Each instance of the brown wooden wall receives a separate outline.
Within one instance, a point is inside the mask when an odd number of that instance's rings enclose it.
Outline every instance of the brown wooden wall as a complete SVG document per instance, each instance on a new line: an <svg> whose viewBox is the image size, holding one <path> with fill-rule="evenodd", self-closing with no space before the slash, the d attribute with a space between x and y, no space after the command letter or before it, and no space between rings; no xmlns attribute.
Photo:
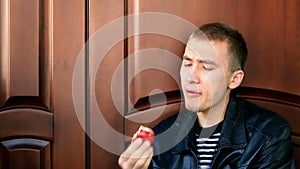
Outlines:
<svg viewBox="0 0 300 169"><path fill-rule="evenodd" d="M51 144L54 138L53 129L54 125L51 98L51 88L52 84L50 54L49 45L50 41L49 34L50 28L48 24L49 18L48 8L50 4L38 2L34 0L26 1L15 1L3 0L0 7L1 15L1 48L0 71L0 84L1 88L0 95L0 168L45 168L49 169L52 167L51 160L53 145Z"/></svg>
<svg viewBox="0 0 300 169"><path fill-rule="evenodd" d="M72 81L73 63L84 43L84 20L85 2L81 0L64 1L50 0L1 0L0 5L1 18L0 32L1 36L0 41L0 141L0 169L29 169L38 168L42 169L85 168L85 135L78 122L74 109L71 90L72 86Z"/></svg>
<svg viewBox="0 0 300 169"><path fill-rule="evenodd" d="M139 31L149 20L138 18L122 18L127 15L149 12L163 13L178 17L196 27L208 22L225 22L237 28L244 36L248 44L249 60L246 71L246 78L238 92L240 96L280 113L290 121L293 131L293 140L295 144L295 153L300 152L299 145L300 128L298 124L300 104L300 70L299 49L300 37L298 30L300 26L300 0L246 0L242 1L230 0L76 0L1 0L0 7L0 169L27 168L79 169L86 168L117 168L118 154L111 153L97 143L110 133L98 121L97 107L101 108L101 112L110 126L119 133L131 136L141 123L153 126L164 118L183 109L180 93L180 86L176 81L179 77L179 62L173 62L173 58L181 59L185 43L171 36L150 33L126 37L133 31ZM120 19L119 28L103 39L108 43L118 35L122 37L106 54L95 74L83 77L89 88L85 96L87 102L81 103L87 112L82 116L85 123L82 127L75 110L72 87L73 74L80 52L88 39L92 39L96 33ZM93 57L98 56L96 52L104 45L91 44L83 64L82 76L94 67ZM185 40L191 30L187 27L173 26L171 21L167 26L170 34L178 32ZM158 64L172 71L172 75L157 69L147 69L140 72L136 69L146 64ZM116 151L123 151L126 139L120 140L116 137L108 137L105 139L115 146ZM153 58L142 54L136 56L136 53L150 49ZM116 88L111 92L113 77L118 80ZM88 126L88 132L93 138L87 137L83 126ZM149 30L155 29L160 23L149 25ZM121 65L121 74L115 75L116 69ZM91 101L95 96L97 105ZM172 60L164 55L172 55ZM124 62L127 58L131 62ZM298 157L296 163L300 165Z"/></svg>

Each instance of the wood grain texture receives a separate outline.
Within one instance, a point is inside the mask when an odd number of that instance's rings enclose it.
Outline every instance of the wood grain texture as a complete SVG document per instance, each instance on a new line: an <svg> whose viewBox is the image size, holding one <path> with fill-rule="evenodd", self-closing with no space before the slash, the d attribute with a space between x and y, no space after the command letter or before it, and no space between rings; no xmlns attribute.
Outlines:
<svg viewBox="0 0 300 169"><path fill-rule="evenodd" d="M244 36L248 44L249 56L246 72L246 77L243 86L263 88L285 92L300 95L299 87L300 83L299 79L300 75L298 68L300 64L298 57L299 50L298 46L300 37L296 29L300 27L299 18L299 12L296 10L300 5L299 1L295 0L287 1L277 1L267 0L262 2L258 0L250 1L238 1L230 0L224 1L212 0L193 0L189 1L181 0L168 0L164 1L156 0L151 1L140 1L137 3L131 2L131 11L134 12L134 5L138 5L139 13L146 12L158 12L172 14L182 18L197 26L210 22L223 22L231 25L238 29ZM161 49L168 50L181 57L184 46L179 46L177 41L168 40L164 37L149 35L139 36L140 49L155 47ZM135 88L140 89L142 87L141 92L130 89L138 93L132 96L133 102L145 96L143 92L151 90L143 88L143 83L149 83L144 81L140 83L135 84ZM168 85L169 80L165 80L165 85L162 82L158 82L160 87L163 88ZM138 76L145 79L150 78L151 76L144 73ZM129 49L135 49L131 45Z"/></svg>
<svg viewBox="0 0 300 169"><path fill-rule="evenodd" d="M96 103L92 101L90 103L90 115L91 136L90 157L90 164L91 168L118 168L118 164L117 161L118 157L116 152L120 152L124 149L123 140L112 133L112 130L122 135L124 126L123 118L125 101L124 88L124 64L123 62L125 49L124 48L124 18L122 19L124 12L124 5L123 1L115 0L90 0L90 14L89 19L90 37L95 39L100 43L90 43L90 69L96 68L94 59L103 55L102 61L99 65L94 75L92 74L89 76L96 79L89 81L94 84L94 88L91 88L91 93L90 97L96 97ZM101 52L99 55L99 51L105 51L105 48L115 39L120 40L112 45L107 52ZM106 26L111 26L107 34L100 36L98 32L101 32ZM104 123L99 121L99 112L103 116L105 121ZM121 65L120 74L116 73L117 67ZM114 75L116 81L114 81L115 88L112 92L113 79ZM118 24L117 28L114 24ZM108 126L104 125L107 122Z"/></svg>
<svg viewBox="0 0 300 169"><path fill-rule="evenodd" d="M51 146L50 142L45 141L36 139L14 139L12 140L0 142L0 154L1 152L0 161L0 168L3 169L32 169L36 168L45 169L51 169Z"/></svg>
<svg viewBox="0 0 300 169"><path fill-rule="evenodd" d="M53 17L53 70L53 83L51 95L52 96L54 120L54 138L52 149L53 156L52 157L53 169L67 169L65 168L80 169L85 168L86 164L85 161L85 132L80 124L76 113L74 107L72 96L72 78L75 64L81 50L85 43L85 1L81 0L54 0L51 1Z"/></svg>
<svg viewBox="0 0 300 169"><path fill-rule="evenodd" d="M50 6L48 0L41 1L37 0L22 1L18 0L3 0L0 5L1 15L1 19L0 68L0 132L1 152L0 159L1 169L14 168L28 168L26 169L41 168L50 169L52 166L52 151L50 146L54 139L53 129L54 127L51 89L52 85L52 64L50 51L50 41L49 32L52 31L49 22L51 15L48 10Z"/></svg>

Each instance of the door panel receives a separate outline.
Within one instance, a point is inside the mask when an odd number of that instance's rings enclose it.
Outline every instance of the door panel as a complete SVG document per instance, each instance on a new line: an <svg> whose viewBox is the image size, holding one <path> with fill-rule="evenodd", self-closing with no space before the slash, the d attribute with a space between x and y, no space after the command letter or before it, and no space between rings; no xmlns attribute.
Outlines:
<svg viewBox="0 0 300 169"><path fill-rule="evenodd" d="M90 132L90 167L95 169L98 168L118 168L118 153L124 149L123 140L113 133L114 132L122 135L124 127L124 117L123 119L125 97L124 99L124 64L123 62L125 49L124 34L124 10L124 6L123 1L115 0L90 0L89 17L89 36L90 40L89 49L89 67L90 73L89 77L90 83L90 100L89 104L90 110L89 120ZM104 28L109 28L107 33L103 35ZM104 122L99 120L99 115L103 116ZM102 60L98 64L98 59L103 56ZM114 90L112 92L112 86L113 82L115 86ZM116 73L119 66L120 73ZM112 81L114 77L116 81Z"/></svg>
<svg viewBox="0 0 300 169"><path fill-rule="evenodd" d="M300 65L298 44L300 38L296 28L300 26L298 17L300 12L295 10L300 6L300 2L296 0L286 1L278 1L266 0L262 2L258 0L250 1L240 1L230 0L226 1L210 0L192 0L188 1L184 0L167 0L163 1L157 0L148 1L128 1L130 11L134 14L146 12L158 12L171 14L185 19L196 26L211 22L222 22L227 23L237 28L243 35L248 44L249 60L246 70L246 76L244 81L241 96L250 100L262 106L277 112L286 118L292 124L293 140L295 147L295 152L298 152L299 143L298 124L295 120L299 115L299 102L295 99L299 99L300 91L299 87L300 83L299 79L300 75L298 68ZM176 113L176 109L172 110L169 109L161 110L172 105L172 103L165 102L164 97L170 98L169 93L178 90L180 86L172 85L175 81L166 76L162 76L157 71L149 70L137 73L134 71L136 67L140 67L150 62L163 62L166 66L171 62L167 60L144 60L142 55L135 58L133 64L128 67L129 72L136 76L129 82L130 92L128 94L132 102L140 111L135 111L128 110L129 114L126 115L125 128L125 133L132 134L138 129L138 125L142 123L137 123L129 119L141 119L143 120L152 115L155 120L143 123L151 127L166 116L157 115L156 110L164 111L168 114ZM172 39L157 35L148 34L136 36L129 40L129 54L133 54L145 49L155 48L172 52L176 56L181 57L185 46ZM287 101L291 99L291 93L293 97L293 105L286 105ZM275 93L281 93L283 97L273 98ZM136 20L135 24L144 23L140 20ZM155 89L161 89L154 93L150 92ZM174 27L169 30L172 31L180 28ZM181 99L179 91L176 97ZM257 95L261 97L252 99ZM269 95L264 95L267 90ZM130 80L132 75L128 74ZM296 159L298 164L300 159ZM250 92L243 93L245 90ZM188 30L182 30L183 33Z"/></svg>
<svg viewBox="0 0 300 169"><path fill-rule="evenodd" d="M10 98L17 96L39 96L39 76L38 72L39 66L39 28L39 4L37 0L32 0L28 3L23 1L13 0L5 0L1 2L1 75L1 96L1 107ZM22 20L26 20L26 22L22 22Z"/></svg>
<svg viewBox="0 0 300 169"><path fill-rule="evenodd" d="M16 0L5 0L0 2L3 4L2 8L7 8L3 11L7 11L5 20L2 24L3 27L8 26L7 33L9 37L5 40L7 44L7 49L1 48L7 51L7 55L2 58L7 63L3 63L8 65L6 72L9 73L4 76L8 78L7 82L9 85L9 89L6 91L9 98L13 96L38 96L39 88L38 76L39 46L39 1L35 0L24 1Z"/></svg>
<svg viewBox="0 0 300 169"><path fill-rule="evenodd" d="M172 14L183 18L195 25L198 26L208 22L222 22L227 23L237 28L244 36L248 44L249 56L249 60L246 72L246 78L243 84L244 86L271 89L300 95L299 94L300 90L298 88L300 81L295 78L300 76L298 69L300 62L298 58L299 49L298 47L300 36L296 31L299 26L298 17L299 13L296 9L300 6L300 2L296 0L286 1L283 2L279 1L266 0L262 2L258 0L250 1L237 1L233 0L223 1L214 0L210 1L204 0L193 0L189 1L181 0L168 0L164 1L156 0L151 1L132 1L132 9L140 9L136 13L149 12L159 12ZM143 37L139 39L141 49L156 46L170 46L171 51L175 50L171 47L178 48L176 42L170 41L158 40L151 35L146 38ZM175 55L181 56L183 50L179 48ZM136 86L137 90L142 86Z"/></svg>
<svg viewBox="0 0 300 169"><path fill-rule="evenodd" d="M51 169L51 146L50 142L34 139L11 139L13 140L4 141L0 143L1 163L1 168L10 169L27 169L36 168Z"/></svg>
<svg viewBox="0 0 300 169"><path fill-rule="evenodd" d="M0 4L1 19L0 32L1 36L0 41L0 156L0 169L9 169L22 168L31 169L35 168L48 169L53 168L58 169L68 168L81 169L85 167L85 134L78 122L72 101L72 78L73 66L84 43L84 20L85 2L81 0L64 1L46 0L31 0L27 1L19 0L2 0Z"/></svg>
<svg viewBox="0 0 300 169"><path fill-rule="evenodd" d="M7 110L1 111L0 118L0 128L4 130L0 130L0 138L22 137L25 136L35 137L48 140L52 140L53 136L53 131L52 127L53 123L53 117L52 113L49 112L44 110L40 110L32 108L26 108L26 105L21 106L23 107L17 108L11 108Z"/></svg>
<svg viewBox="0 0 300 169"><path fill-rule="evenodd" d="M53 32L52 34L53 38L50 47L53 53L51 61L53 67L51 101L52 101L54 118L54 139L52 149L53 157L53 169L82 169L86 167L85 132L80 124L77 114L75 111L72 96L72 81L75 64L79 56L81 50L84 46L85 42L85 0L51 0L52 8L52 13L53 17L52 21Z"/></svg>
<svg viewBox="0 0 300 169"><path fill-rule="evenodd" d="M158 12L171 14L180 17L197 26L201 25L208 22L222 22L227 23L237 28L244 36L248 44L249 56L249 61L246 70L246 76L242 86L276 90L299 95L299 79L294 77L300 77L299 71L296 70L300 65L300 60L296 59L299 52L297 46L299 39L295 29L299 24L297 17L298 13L295 7L300 5L296 0L282 2L264 1L236 1L232 0L224 1L202 1L168 0L164 1L154 0L152 1L129 1L129 9L134 14L141 14L144 12ZM167 76L163 76L155 70L149 70L138 73L134 72L136 67L142 67L142 65L151 62L161 62L166 65L170 64L170 60L164 60L162 59L158 61L154 59L145 61L141 55L134 60L133 64L128 66L129 72L129 80L132 73L135 77L129 82L130 90L129 96L133 106L151 94L151 91L158 88L162 92L152 93L156 94L173 91L179 89L174 81ZM181 57L184 49L184 45L173 39L157 35L148 34L136 36L129 41L129 46L130 54L139 52L141 50L154 48L171 52L176 56ZM140 20L136 20L135 24L144 23ZM170 32L179 27L170 28ZM153 56L157 53L152 52ZM182 30L183 33L188 30ZM178 65L173 66L178 68ZM174 69L174 72L179 71Z"/></svg>
<svg viewBox="0 0 300 169"><path fill-rule="evenodd" d="M51 144L53 140L53 126L54 126L52 109L50 100L51 80L51 66L49 50L49 27L48 22L50 16L47 9L49 8L49 1L43 1L31 0L27 1L13 0L3 0L1 3L1 40L0 47L1 51L0 68L0 132L1 152L0 159L1 169L34 168L42 168L49 169L52 167L51 160Z"/></svg>

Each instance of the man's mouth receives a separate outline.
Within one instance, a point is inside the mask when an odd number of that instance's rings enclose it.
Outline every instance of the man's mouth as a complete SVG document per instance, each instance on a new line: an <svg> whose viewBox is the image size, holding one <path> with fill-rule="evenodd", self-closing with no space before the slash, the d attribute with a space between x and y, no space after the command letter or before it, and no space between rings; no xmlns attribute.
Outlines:
<svg viewBox="0 0 300 169"><path fill-rule="evenodd" d="M185 93L187 97L199 97L203 94L202 93L196 90L190 89L185 89Z"/></svg>

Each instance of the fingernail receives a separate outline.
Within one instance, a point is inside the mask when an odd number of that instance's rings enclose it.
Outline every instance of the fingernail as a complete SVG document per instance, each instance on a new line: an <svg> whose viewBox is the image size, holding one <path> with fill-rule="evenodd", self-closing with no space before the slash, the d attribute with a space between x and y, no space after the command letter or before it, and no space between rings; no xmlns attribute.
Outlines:
<svg viewBox="0 0 300 169"><path fill-rule="evenodd" d="M146 139L144 144L149 147L150 145L151 147L151 142L147 140Z"/></svg>

